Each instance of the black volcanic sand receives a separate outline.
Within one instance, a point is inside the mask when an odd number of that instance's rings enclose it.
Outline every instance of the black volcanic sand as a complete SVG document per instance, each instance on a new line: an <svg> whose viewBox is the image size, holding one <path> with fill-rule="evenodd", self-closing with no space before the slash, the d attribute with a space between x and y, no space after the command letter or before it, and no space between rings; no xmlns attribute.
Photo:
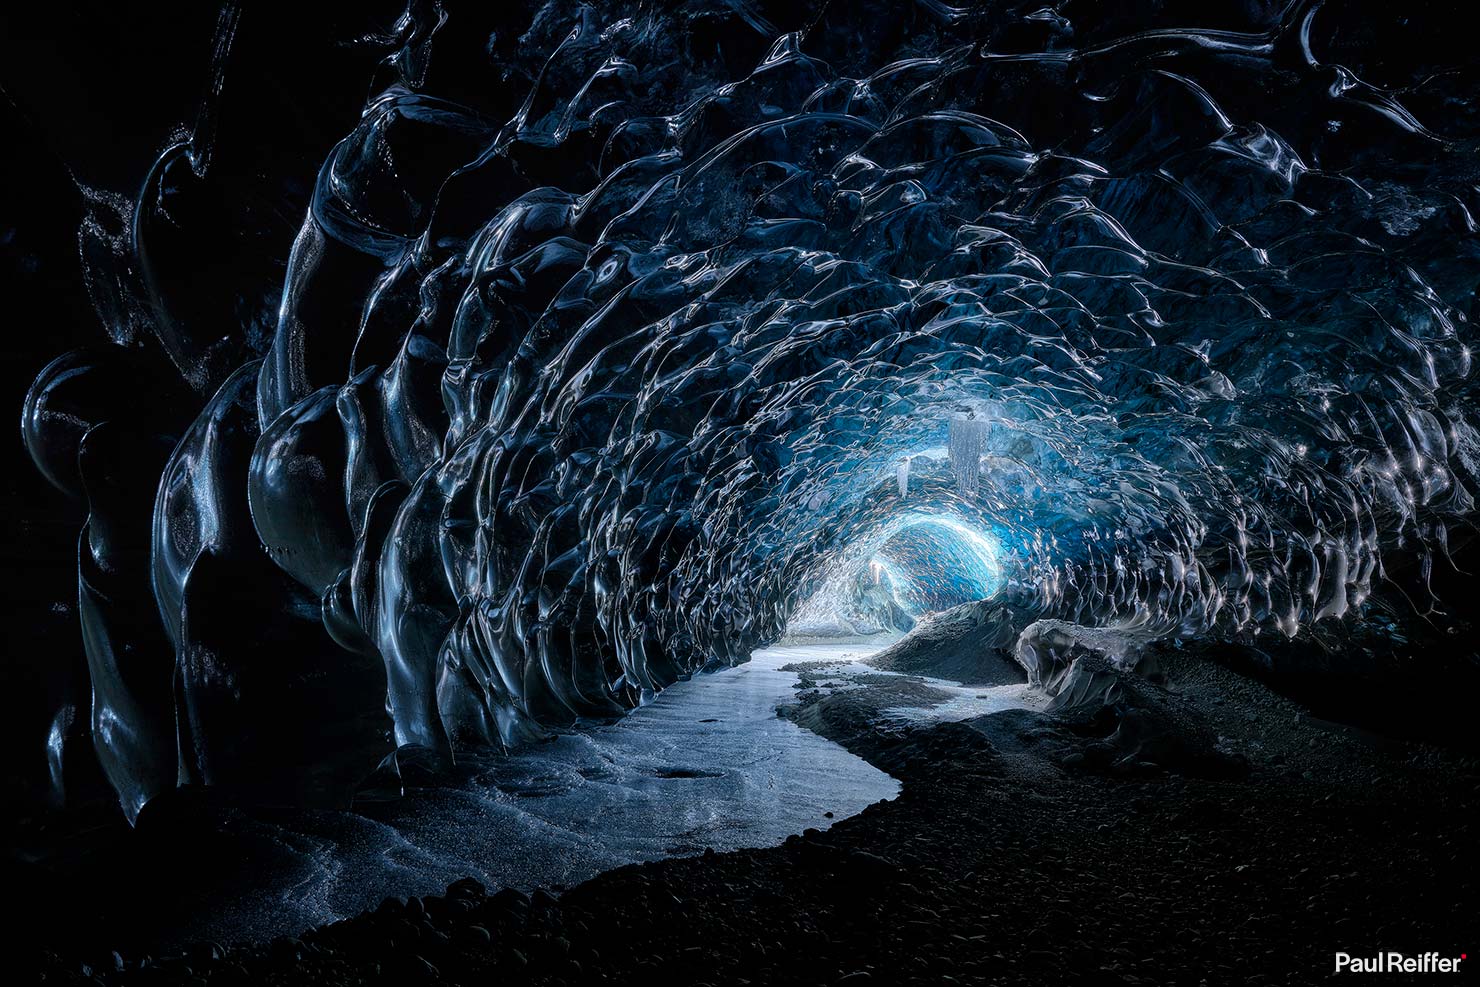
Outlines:
<svg viewBox="0 0 1480 987"><path fill-rule="evenodd" d="M1309 984L1331 975L1336 950L1367 956L1379 950L1475 952L1479 909L1474 812L1480 805L1480 761L1454 751L1399 743L1313 718L1264 686L1224 668L1174 652L1160 656L1153 682L1096 669L1100 700L1057 715L1017 709L960 723L920 726L879 715L882 710L928 699L917 678L855 673L843 689L836 668L802 665L797 704L782 711L901 779L903 793L823 832L809 831L779 847L629 866L603 875L561 895L486 894L472 881L451 886L446 897L388 901L377 911L288 940L231 949L208 943L172 960L95 953L84 963L47 953L40 974L46 983L385 984L621 983L662 984Z"/></svg>

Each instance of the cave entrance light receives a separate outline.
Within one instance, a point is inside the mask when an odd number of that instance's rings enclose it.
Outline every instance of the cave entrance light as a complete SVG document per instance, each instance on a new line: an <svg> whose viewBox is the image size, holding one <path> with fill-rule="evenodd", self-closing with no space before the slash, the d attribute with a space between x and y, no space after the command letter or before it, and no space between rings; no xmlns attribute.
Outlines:
<svg viewBox="0 0 1480 987"><path fill-rule="evenodd" d="M820 587L795 611L788 625L787 637L871 636L906 632L921 617L965 603L993 597L1004 587L1001 544L994 534L953 515L907 512L892 518L836 557Z"/></svg>
<svg viewBox="0 0 1480 987"><path fill-rule="evenodd" d="M947 515L907 514L891 523L870 560L870 565L888 574L896 602L914 619L968 602L994 597L1002 589L1001 543L990 533Z"/></svg>

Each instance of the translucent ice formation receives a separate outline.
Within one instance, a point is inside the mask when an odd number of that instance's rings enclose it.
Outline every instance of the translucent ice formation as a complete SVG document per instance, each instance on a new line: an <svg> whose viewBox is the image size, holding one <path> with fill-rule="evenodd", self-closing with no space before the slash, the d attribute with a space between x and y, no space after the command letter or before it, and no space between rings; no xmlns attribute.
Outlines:
<svg viewBox="0 0 1480 987"><path fill-rule="evenodd" d="M385 710L396 742L447 752L622 711L694 670L743 660L831 581L881 585L908 615L999 592L1019 614L1091 627L1132 619L1170 634L1283 633L1361 605L1386 564L1423 567L1472 509L1479 459L1469 321L1480 277L1472 74L1426 64L1342 64L1377 21L1353 5L1231 6L1205 28L1174 5L1093 17L1077 5L698 2L671 7L553 1L532 9L413 2L394 31L378 90L320 171L265 338L251 327L190 322L192 285L139 260L191 212L169 206L211 173L173 148L156 168L132 218L99 198L130 234L83 233L95 291L114 338L158 341L191 404L119 369L119 353L64 357L39 379L26 408L26 439L43 470L91 504L82 550L83 619L95 690L94 741L129 811L176 778L304 793L331 790L381 751ZM911 548L904 517L948 518L951 544Z"/></svg>

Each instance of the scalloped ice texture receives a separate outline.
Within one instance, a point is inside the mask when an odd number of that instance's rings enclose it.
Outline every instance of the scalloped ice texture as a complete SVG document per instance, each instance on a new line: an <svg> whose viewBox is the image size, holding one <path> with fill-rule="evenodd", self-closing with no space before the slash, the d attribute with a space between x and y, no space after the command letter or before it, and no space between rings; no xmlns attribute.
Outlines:
<svg viewBox="0 0 1480 987"><path fill-rule="evenodd" d="M863 606L864 571L901 515L931 518L992 546L990 565L965 580L1022 625L1039 618L1190 634L1282 631L1362 605L1388 556L1426 560L1470 511L1480 455L1468 342L1477 281L1475 122L1459 108L1473 74L1401 70L1370 84L1326 54L1360 14L1310 4L1219 6L1213 28L1169 5L1104 15L1030 4L690 3L671 8L556 1L522 13L413 2L398 26L388 83L324 164L290 258L272 343L225 381L173 452L157 490L150 576L170 646L150 678L114 675L117 647L89 646L111 778L133 809L168 778L311 789L372 748L382 698L398 743L446 749L515 740L534 728L619 713L691 671L738 662L782 634L796 605L840 580ZM957 553L912 552L920 578L947 584ZM27 422L73 379L59 372L34 390ZM57 442L31 430L27 440L52 474Z"/></svg>

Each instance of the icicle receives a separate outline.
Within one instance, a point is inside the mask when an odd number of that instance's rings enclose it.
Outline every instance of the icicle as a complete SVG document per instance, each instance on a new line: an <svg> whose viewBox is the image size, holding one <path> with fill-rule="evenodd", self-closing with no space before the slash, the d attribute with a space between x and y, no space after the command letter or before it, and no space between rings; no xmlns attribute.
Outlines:
<svg viewBox="0 0 1480 987"><path fill-rule="evenodd" d="M973 493L977 487L980 458L984 450L987 432L987 423L973 419L957 418L949 422L948 452L958 489L962 494Z"/></svg>
<svg viewBox="0 0 1480 987"><path fill-rule="evenodd" d="M906 457L897 465L897 479L899 496L904 497L908 495L908 491L910 475L910 458Z"/></svg>

